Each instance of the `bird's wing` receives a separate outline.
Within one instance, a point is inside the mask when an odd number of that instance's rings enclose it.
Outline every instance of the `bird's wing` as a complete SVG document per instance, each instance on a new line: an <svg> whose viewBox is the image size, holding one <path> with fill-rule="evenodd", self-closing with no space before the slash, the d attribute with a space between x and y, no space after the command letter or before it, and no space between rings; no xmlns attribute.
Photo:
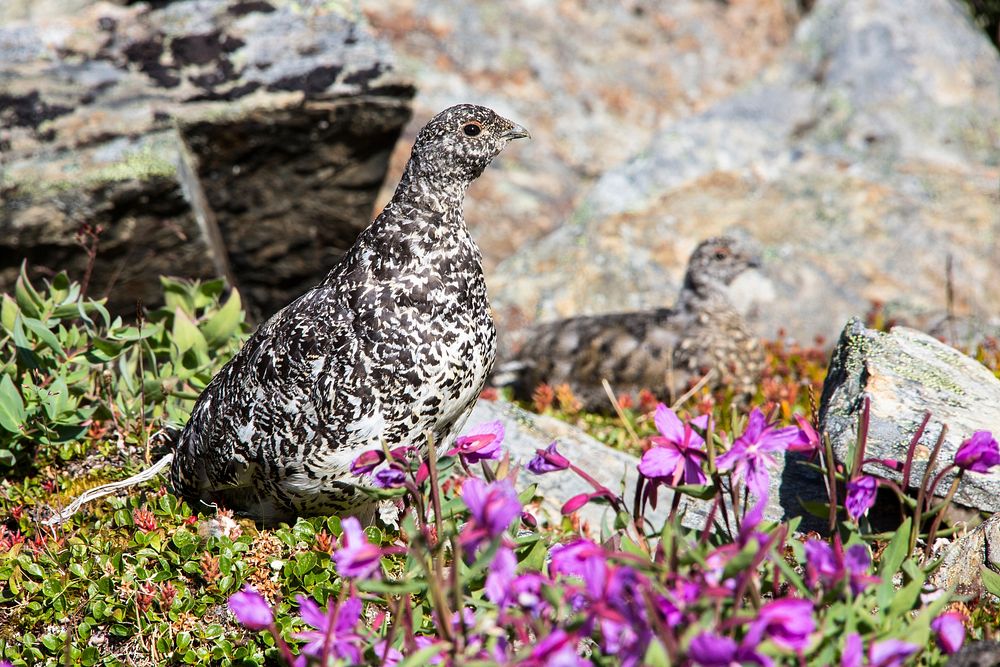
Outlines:
<svg viewBox="0 0 1000 667"><path fill-rule="evenodd" d="M600 315L571 318L538 326L517 357L516 362L522 366L520 382L529 392L543 381L554 385L563 383L600 386L603 379L640 386L647 383L662 387L673 349L677 346L679 338L673 319L673 311L663 309L657 311Z"/></svg>
<svg viewBox="0 0 1000 667"><path fill-rule="evenodd" d="M311 290L267 321L247 341L241 350L213 379L202 394L179 441L173 476L180 479L182 489L215 490L249 485L256 466L279 464L282 457L290 460L301 454L294 449L316 438L316 424L334 431L342 426L333 405L341 381L350 378L358 359L357 342L353 332L353 312L343 304L336 291L325 286Z"/></svg>

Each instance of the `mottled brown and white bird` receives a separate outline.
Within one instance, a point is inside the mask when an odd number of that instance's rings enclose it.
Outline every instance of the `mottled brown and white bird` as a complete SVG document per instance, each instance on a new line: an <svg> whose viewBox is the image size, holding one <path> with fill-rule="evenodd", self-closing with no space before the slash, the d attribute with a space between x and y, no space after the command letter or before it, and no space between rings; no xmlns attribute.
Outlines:
<svg viewBox="0 0 1000 667"><path fill-rule="evenodd" d="M432 118L416 137L409 162L390 202L321 283L264 322L202 393L176 445L170 476L174 488L187 498L223 506L270 523L302 515L363 512L366 501L353 489L349 467L361 452L381 445L426 447L428 432L441 445L464 423L493 366L496 352L496 333L489 306L479 250L463 220L463 200L468 187L511 140L529 136L525 128L481 106L459 104Z"/></svg>
<svg viewBox="0 0 1000 667"><path fill-rule="evenodd" d="M645 388L661 399L678 396L711 372L706 384L711 388L727 385L743 396L754 393L765 360L762 346L728 298L727 288L738 275L759 264L755 252L746 244L729 237L717 237L701 242L691 256L677 302L672 308L576 317L534 326L520 351L499 367L493 384L513 386L516 396L527 401L539 385L568 385L587 411L607 412L613 407L601 381L606 379L617 394L633 395Z"/></svg>

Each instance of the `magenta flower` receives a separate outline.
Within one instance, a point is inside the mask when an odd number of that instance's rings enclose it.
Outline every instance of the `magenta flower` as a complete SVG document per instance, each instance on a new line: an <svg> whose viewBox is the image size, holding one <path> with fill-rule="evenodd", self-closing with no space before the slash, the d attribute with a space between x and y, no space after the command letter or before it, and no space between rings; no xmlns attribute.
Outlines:
<svg viewBox="0 0 1000 667"><path fill-rule="evenodd" d="M815 586L819 581L828 589L832 589L846 577L851 591L856 596L870 584L878 582L880 578L867 574L871 564L871 558L867 548L860 544L853 545L844 552L838 540L835 548L821 540L810 540L805 543L806 561L806 578L810 586Z"/></svg>
<svg viewBox="0 0 1000 667"><path fill-rule="evenodd" d="M821 440L819 435L810 422L798 413L793 416L799 428L799 433L795 439L789 444L788 451L803 452L814 452L819 448Z"/></svg>
<svg viewBox="0 0 1000 667"><path fill-rule="evenodd" d="M501 451L501 444L505 435L504 425L498 420L478 425L472 428L469 433L456 438L454 447L446 453L450 456L458 455L468 464L473 464L482 460L499 458Z"/></svg>
<svg viewBox="0 0 1000 667"><path fill-rule="evenodd" d="M586 563L594 559L602 561L607 557L602 547L587 539L580 539L566 544L556 544L550 548L550 554L549 571L551 576L565 575L584 576Z"/></svg>
<svg viewBox="0 0 1000 667"><path fill-rule="evenodd" d="M526 466L529 471L535 474L543 474L556 471L564 470L570 467L570 462L556 450L557 442L553 441L545 450L536 450L536 456L532 458Z"/></svg>
<svg viewBox="0 0 1000 667"><path fill-rule="evenodd" d="M817 629L813 615L813 604L807 600L788 598L781 598L765 604L758 612L757 617L749 627L745 642L757 645L765 636L779 646L802 654L810 643L810 636Z"/></svg>
<svg viewBox="0 0 1000 667"><path fill-rule="evenodd" d="M850 589L853 595L858 595L871 584L880 582L879 577L867 574L871 564L871 558L868 548L861 544L855 544L848 548L844 555L843 560L848 578Z"/></svg>
<svg viewBox="0 0 1000 667"><path fill-rule="evenodd" d="M417 650L423 649L429 646L438 645L440 646L440 651L432 655L428 660L428 664L436 665L443 663L443 658L441 654L446 650L446 645L435 637L421 635L417 635L414 639Z"/></svg>
<svg viewBox="0 0 1000 667"><path fill-rule="evenodd" d="M690 484L705 484L706 478L701 466L706 457L704 450L704 439L692 429L691 423L703 429L707 428L708 416L702 416L689 423L682 422L673 411L661 403L656 408L654 420L660 435L650 439L654 446L644 453L638 467L641 473L652 480L674 486L681 483Z"/></svg>
<svg viewBox="0 0 1000 667"><path fill-rule="evenodd" d="M507 547L499 547L490 566L488 575L485 582L484 589L487 599L503 607L511 595L511 586L515 576L517 561L513 551Z"/></svg>
<svg viewBox="0 0 1000 667"><path fill-rule="evenodd" d="M1000 463L1000 447L990 432L981 430L976 432L960 446L955 456L955 465L961 469L979 473L986 473L993 467Z"/></svg>
<svg viewBox="0 0 1000 667"><path fill-rule="evenodd" d="M841 663L840 667L862 667L864 656L862 639L858 633L849 633L845 640L841 656Z"/></svg>
<svg viewBox="0 0 1000 667"><path fill-rule="evenodd" d="M875 503L877 488L877 480L871 476L864 475L856 479L848 481L846 485L846 492L845 507L850 518L856 521L867 512Z"/></svg>
<svg viewBox="0 0 1000 667"><path fill-rule="evenodd" d="M965 639L964 615L957 612L947 612L934 619L931 623L931 628L936 634L936 639L939 646L946 654L953 655L961 649Z"/></svg>
<svg viewBox="0 0 1000 667"><path fill-rule="evenodd" d="M767 497L770 478L767 468L776 464L773 454L785 452L789 446L799 438L799 429L795 427L777 428L768 424L764 413L756 407L750 414L745 431L734 443L730 450L718 458L717 467L722 471L733 470L735 478L744 480L750 491L760 498Z"/></svg>
<svg viewBox="0 0 1000 667"><path fill-rule="evenodd" d="M833 548L824 541L811 539L806 542L804 546L806 557L806 577L810 587L814 587L818 581L829 587L836 583L843 576L843 568L837 562Z"/></svg>
<svg viewBox="0 0 1000 667"><path fill-rule="evenodd" d="M347 517L341 521L342 533L340 546L332 555L338 573L345 577L366 579L380 574L379 568L381 563L382 549L369 542L357 518L353 517Z"/></svg>
<svg viewBox="0 0 1000 667"><path fill-rule="evenodd" d="M373 646L373 650L377 663L383 667L393 667L403 660L404 656L399 650L388 645L387 640L383 639L376 642Z"/></svg>
<svg viewBox="0 0 1000 667"><path fill-rule="evenodd" d="M254 588L247 584L241 591L229 596L228 605L240 624L251 630L258 631L268 629L274 622L273 612L267 602Z"/></svg>
<svg viewBox="0 0 1000 667"><path fill-rule="evenodd" d="M403 485L406 479L404 471L395 466L390 466L378 470L373 477L373 484L380 488L397 488Z"/></svg>
<svg viewBox="0 0 1000 667"><path fill-rule="evenodd" d="M697 665L704 667L731 667L735 665L758 665L764 667L770 667L774 664L767 656L757 653L754 646L745 641L741 644L730 638L707 632L703 632L693 638L688 649L688 657Z"/></svg>
<svg viewBox="0 0 1000 667"><path fill-rule="evenodd" d="M900 667L905 664L906 660L921 649L917 645L894 639L888 639L871 644L869 651L869 667Z"/></svg>
<svg viewBox="0 0 1000 667"><path fill-rule="evenodd" d="M592 662L579 656L577 649L578 639L561 628L557 628L537 644L528 659L521 663L522 667L592 667Z"/></svg>
<svg viewBox="0 0 1000 667"><path fill-rule="evenodd" d="M463 543L472 550L482 541L495 539L501 535L521 513L522 507L515 490L510 481L506 479L493 482L488 485L478 478L470 478L464 482L461 491L461 496L469 510L471 519L464 529L462 535Z"/></svg>
<svg viewBox="0 0 1000 667"><path fill-rule="evenodd" d="M381 450L374 449L365 451L355 459L351 466L351 473L358 476L370 473L381 463L385 460L385 453Z"/></svg>
<svg viewBox="0 0 1000 667"><path fill-rule="evenodd" d="M314 657L325 657L328 653L338 659L349 660L353 664L359 664L361 660L361 649L362 637L355 632L362 610L362 602L358 597L350 596L341 605L331 604L328 612L324 613L314 601L302 595L298 595L296 599L299 605L301 619L315 629L296 633L296 637L307 642L302 648L302 654Z"/></svg>

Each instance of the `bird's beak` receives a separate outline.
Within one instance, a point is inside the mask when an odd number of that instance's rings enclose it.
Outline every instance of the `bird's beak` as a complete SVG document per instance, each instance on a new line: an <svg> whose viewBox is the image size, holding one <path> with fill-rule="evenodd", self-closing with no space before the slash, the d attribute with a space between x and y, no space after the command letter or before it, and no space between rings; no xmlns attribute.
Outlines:
<svg viewBox="0 0 1000 667"><path fill-rule="evenodd" d="M527 129L517 123L513 123L513 127L512 127L501 135L501 137L507 140L511 140L521 138L530 138L531 136Z"/></svg>

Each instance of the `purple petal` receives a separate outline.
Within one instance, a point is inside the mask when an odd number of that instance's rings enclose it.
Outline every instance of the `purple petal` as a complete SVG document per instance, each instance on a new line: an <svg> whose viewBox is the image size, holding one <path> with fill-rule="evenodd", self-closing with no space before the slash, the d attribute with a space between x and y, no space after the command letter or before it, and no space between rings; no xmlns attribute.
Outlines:
<svg viewBox="0 0 1000 667"><path fill-rule="evenodd" d="M955 464L960 468L979 473L986 473L993 467L1000 463L1000 447L989 431L976 431L969 439L962 443L955 455Z"/></svg>
<svg viewBox="0 0 1000 667"><path fill-rule="evenodd" d="M299 615L304 622L321 631L325 631L329 625L329 619L321 610L317 603L302 594L295 596L299 606Z"/></svg>
<svg viewBox="0 0 1000 667"><path fill-rule="evenodd" d="M877 488L877 480L870 476L862 476L854 480L848 481L846 485L846 492L845 507L849 516L856 521L868 511L875 503Z"/></svg>
<svg viewBox="0 0 1000 667"><path fill-rule="evenodd" d="M833 548L826 541L810 540L805 543L805 548L807 568L807 577L811 582L811 584L815 584L817 579L821 580L828 585L841 578L842 574L837 564Z"/></svg>
<svg viewBox="0 0 1000 667"><path fill-rule="evenodd" d="M683 479L684 484L695 484L700 485L706 483L707 478L702 468L699 460L695 457L685 457L685 473Z"/></svg>
<svg viewBox="0 0 1000 667"><path fill-rule="evenodd" d="M748 631L748 637L755 634L754 628L762 629L764 634L780 646L801 653L809 646L811 634L816 630L812 603L806 599L782 598L765 604L758 612L757 618Z"/></svg>
<svg viewBox="0 0 1000 667"><path fill-rule="evenodd" d="M230 596L228 600L228 606L241 624L248 629L257 631L266 629L271 626L274 621L273 613L266 601L258 592L249 585L245 585L243 590Z"/></svg>
<svg viewBox="0 0 1000 667"><path fill-rule="evenodd" d="M746 474L746 482L748 489L759 498L766 498L769 494L769 489L770 475L764 463L766 459L762 454L760 457L753 459L748 462Z"/></svg>
<svg viewBox="0 0 1000 667"><path fill-rule="evenodd" d="M570 461L560 454L556 448L557 442L553 442L544 450L536 450L536 455L527 465L527 469L534 474L542 474L567 469L570 465Z"/></svg>
<svg viewBox="0 0 1000 667"><path fill-rule="evenodd" d="M508 599L511 589L511 584L515 575L517 563L516 557L511 549L506 547L501 547L496 553L484 586L486 597L496 604L500 605Z"/></svg>
<svg viewBox="0 0 1000 667"><path fill-rule="evenodd" d="M754 408L749 416L747 425L743 433L739 439L749 444L754 443L759 441L762 434L767 425L766 415L758 408Z"/></svg>
<svg viewBox="0 0 1000 667"><path fill-rule="evenodd" d="M854 544L846 550L844 560L846 568L851 574L859 575L867 573L871 563L871 559L867 546L860 544Z"/></svg>
<svg viewBox="0 0 1000 667"><path fill-rule="evenodd" d="M663 479L669 479L673 477L682 460L681 452L664 446L654 446L644 453L638 465L639 471L648 478Z"/></svg>
<svg viewBox="0 0 1000 667"><path fill-rule="evenodd" d="M873 644L869 650L870 667L901 667L904 663L906 659L918 651L920 647L913 644L894 639L887 639Z"/></svg>
<svg viewBox="0 0 1000 667"><path fill-rule="evenodd" d="M473 516L481 514L485 505L486 487L485 483L479 479L474 477L465 481L462 485L460 495Z"/></svg>
<svg viewBox="0 0 1000 667"><path fill-rule="evenodd" d="M362 603L361 599L355 596L350 596L340 605L336 620L336 630L338 634L347 634L354 630L360 619L362 611Z"/></svg>
<svg viewBox="0 0 1000 667"><path fill-rule="evenodd" d="M703 667L728 667L733 664L737 655L738 646L735 640L703 631L692 640L688 650L688 657Z"/></svg>
<svg viewBox="0 0 1000 667"><path fill-rule="evenodd" d="M369 450L364 452L356 458L352 464L351 469L352 474L357 475L368 474L378 466L385 458L385 453L380 450Z"/></svg>
<svg viewBox="0 0 1000 667"><path fill-rule="evenodd" d="M841 667L862 667L863 661L863 644L860 635L856 633L851 633L846 637L841 657Z"/></svg>
<svg viewBox="0 0 1000 667"><path fill-rule="evenodd" d="M966 632L963 621L964 616L956 612L947 612L934 619L931 623L931 627L936 634L936 639L939 646L946 654L953 655L960 650L965 640Z"/></svg>
<svg viewBox="0 0 1000 667"><path fill-rule="evenodd" d="M675 412L661 402L657 407L654 414L654 422L661 435L668 440L674 443L681 443L684 439L684 425Z"/></svg>

